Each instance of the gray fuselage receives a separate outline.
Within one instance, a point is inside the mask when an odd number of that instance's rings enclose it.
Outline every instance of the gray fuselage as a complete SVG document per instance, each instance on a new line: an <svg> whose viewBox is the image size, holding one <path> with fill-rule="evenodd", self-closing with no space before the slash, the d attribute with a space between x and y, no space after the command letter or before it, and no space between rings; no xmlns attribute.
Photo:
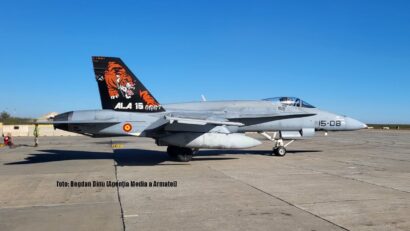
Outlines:
<svg viewBox="0 0 410 231"><path fill-rule="evenodd" d="M57 116L54 121L84 121L84 123L78 123L69 125L63 124L54 126L61 129L94 136L118 136L125 135L144 136L156 138L167 132L203 132L234 133L276 131L301 131L305 129L336 131L358 130L366 127L365 124L351 118L320 110L310 105L306 106L302 104L290 104L285 101L269 100L223 101L211 101L180 103L163 105L165 112L150 113L128 112L122 112L110 110L96 110L76 111L64 113ZM224 119L228 121L240 122L244 126L226 126L181 124L175 123L164 123L164 117L169 115L176 116L182 115L185 117L194 116L195 118L202 117L205 119ZM133 132L124 132L123 123L130 123L133 128ZM280 117L269 116L279 113L288 113L288 116ZM297 113L312 114L309 116L298 117ZM88 124L87 121L96 121L97 123ZM160 134L157 128L163 126ZM291 115L296 113L296 117Z"/></svg>

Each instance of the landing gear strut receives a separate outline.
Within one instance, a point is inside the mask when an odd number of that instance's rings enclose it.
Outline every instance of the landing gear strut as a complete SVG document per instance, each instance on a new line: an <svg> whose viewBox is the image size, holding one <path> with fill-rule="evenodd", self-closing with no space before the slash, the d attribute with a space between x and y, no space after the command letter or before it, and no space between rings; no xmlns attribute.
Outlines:
<svg viewBox="0 0 410 231"><path fill-rule="evenodd" d="M193 159L192 158L193 154L193 150L189 148L186 148L174 146L168 146L167 151L168 155L172 158L176 158L178 160L182 162L188 162Z"/></svg>
<svg viewBox="0 0 410 231"><path fill-rule="evenodd" d="M293 140L290 141L286 144L284 144L284 142L282 138L281 137L277 138L276 137L277 133L275 132L274 131L273 136L271 136L265 132L260 132L258 133L274 143L274 146L271 155L281 156L285 156L287 152L286 147L293 142L295 141Z"/></svg>

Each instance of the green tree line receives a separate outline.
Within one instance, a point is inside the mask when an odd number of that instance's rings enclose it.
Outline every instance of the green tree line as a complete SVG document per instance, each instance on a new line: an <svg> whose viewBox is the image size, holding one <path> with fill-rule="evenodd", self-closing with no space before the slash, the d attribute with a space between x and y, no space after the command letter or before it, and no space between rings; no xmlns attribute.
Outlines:
<svg viewBox="0 0 410 231"><path fill-rule="evenodd" d="M33 121L35 120L31 118L27 118L15 117L13 116L9 113L5 111L4 111L0 113L0 123L6 124L27 124L35 122Z"/></svg>

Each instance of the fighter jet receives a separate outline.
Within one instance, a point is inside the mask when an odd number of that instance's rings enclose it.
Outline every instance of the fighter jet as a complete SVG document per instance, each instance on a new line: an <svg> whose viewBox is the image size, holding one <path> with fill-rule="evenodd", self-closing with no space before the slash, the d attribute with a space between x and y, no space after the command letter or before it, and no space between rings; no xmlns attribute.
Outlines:
<svg viewBox="0 0 410 231"><path fill-rule="evenodd" d="M92 57L96 81L98 85L102 106L102 110L94 110L72 111L57 115L52 122L55 128L95 137L132 136L153 138L158 146L167 146L167 152L169 156L180 161L186 162L191 160L194 153L203 148L220 149L234 149L249 148L261 144L260 140L245 135L246 132L255 132L272 141L273 146L271 155L284 156L286 152L286 146L296 139L314 136L316 130L336 131L356 130L366 128L365 124L352 118L323 111L298 98L292 97L280 97L257 100L203 101L162 105L155 98L123 62L119 57ZM286 145L283 140L291 140ZM273 131L273 135L268 133Z"/></svg>

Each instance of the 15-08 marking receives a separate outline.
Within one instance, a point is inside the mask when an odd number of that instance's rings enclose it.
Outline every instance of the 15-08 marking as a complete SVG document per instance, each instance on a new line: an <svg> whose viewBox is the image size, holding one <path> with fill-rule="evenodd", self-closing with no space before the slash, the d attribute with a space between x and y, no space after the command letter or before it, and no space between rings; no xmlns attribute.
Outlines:
<svg viewBox="0 0 410 231"><path fill-rule="evenodd" d="M326 120L320 120L319 122L319 126L323 127L328 126L341 126L341 121L339 120L331 120L327 122Z"/></svg>

